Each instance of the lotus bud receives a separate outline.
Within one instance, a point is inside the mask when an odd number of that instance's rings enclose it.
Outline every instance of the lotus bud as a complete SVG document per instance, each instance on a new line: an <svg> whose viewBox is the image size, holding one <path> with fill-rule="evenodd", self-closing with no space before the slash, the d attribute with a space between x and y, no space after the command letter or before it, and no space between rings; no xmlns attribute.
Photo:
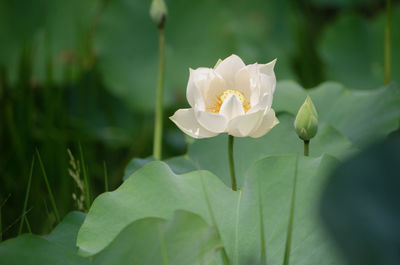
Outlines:
<svg viewBox="0 0 400 265"><path fill-rule="evenodd" d="M314 105L311 100L311 99L308 95L306 99L306 100L300 108L296 117L294 124L294 126L299 137L301 139L305 141L309 141L311 139L317 134L318 126L318 115Z"/></svg>
<svg viewBox="0 0 400 265"><path fill-rule="evenodd" d="M153 0L150 9L150 15L155 24L160 28L161 28L164 26L167 15L167 7L164 0Z"/></svg>

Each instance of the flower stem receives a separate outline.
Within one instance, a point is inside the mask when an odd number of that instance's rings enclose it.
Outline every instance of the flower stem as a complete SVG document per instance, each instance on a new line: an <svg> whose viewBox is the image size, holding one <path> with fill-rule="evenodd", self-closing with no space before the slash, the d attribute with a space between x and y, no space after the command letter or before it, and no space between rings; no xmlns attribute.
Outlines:
<svg viewBox="0 0 400 265"><path fill-rule="evenodd" d="M391 19L391 0L387 0L386 3L386 20L385 33L384 54L384 67L385 77L384 81L386 85L390 83L391 75Z"/></svg>
<svg viewBox="0 0 400 265"><path fill-rule="evenodd" d="M304 143L304 156L309 156L309 145L310 141L309 140L305 140Z"/></svg>
<svg viewBox="0 0 400 265"><path fill-rule="evenodd" d="M155 119L153 147L153 155L156 159L161 160L162 148L162 138L163 116L163 85L164 79L165 57L165 42L164 23L158 27L159 33L159 57L160 55L159 64L158 82L156 100Z"/></svg>
<svg viewBox="0 0 400 265"><path fill-rule="evenodd" d="M230 172L231 178L232 190L236 191L237 189L237 188L234 163L233 150L234 137L230 135L228 135L228 154L229 160Z"/></svg>

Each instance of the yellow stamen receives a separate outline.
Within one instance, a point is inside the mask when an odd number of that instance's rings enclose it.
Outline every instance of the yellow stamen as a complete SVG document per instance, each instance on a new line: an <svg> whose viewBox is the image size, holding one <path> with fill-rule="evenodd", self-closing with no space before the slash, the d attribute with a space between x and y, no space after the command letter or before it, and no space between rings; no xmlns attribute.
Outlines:
<svg viewBox="0 0 400 265"><path fill-rule="evenodd" d="M228 89L230 90L226 90L217 97L217 101L216 105L207 109L208 112L217 113L221 112L220 111L220 109L223 103L228 97L230 95L235 95L241 101L245 113L250 109L250 105L247 101L244 95L240 92L236 90L234 90Z"/></svg>

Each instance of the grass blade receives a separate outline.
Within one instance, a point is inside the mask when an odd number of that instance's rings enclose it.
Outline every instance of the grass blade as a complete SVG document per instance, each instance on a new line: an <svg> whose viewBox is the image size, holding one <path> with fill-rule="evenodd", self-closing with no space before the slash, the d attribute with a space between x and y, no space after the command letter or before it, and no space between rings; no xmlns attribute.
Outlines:
<svg viewBox="0 0 400 265"><path fill-rule="evenodd" d="M2 242L2 207L0 207L0 242Z"/></svg>
<svg viewBox="0 0 400 265"><path fill-rule="evenodd" d="M25 196L24 204L21 216L21 218L18 231L18 235L22 234L23 222L26 217L25 214L27 206L29 195L31 187L32 178L34 165L35 160L33 155L31 164L29 176L28 181L27 188Z"/></svg>
<svg viewBox="0 0 400 265"><path fill-rule="evenodd" d="M2 208L3 206L7 201L10 197L11 195L10 193L0 204L0 243L2 240L3 231L2 224Z"/></svg>
<svg viewBox="0 0 400 265"><path fill-rule="evenodd" d="M46 172L38 149L36 149L36 152L41 170L42 170L42 174L49 194L50 200L53 210L54 211L57 223L60 223L60 217L58 212L53 194L50 186L48 180Z"/></svg>
<svg viewBox="0 0 400 265"><path fill-rule="evenodd" d="M30 224L27 218L26 214L25 213L24 218L25 222L29 233L32 234L32 232Z"/></svg>
<svg viewBox="0 0 400 265"><path fill-rule="evenodd" d="M79 142L79 149L80 153L82 170L84 179L85 189L85 202L87 210L89 210L91 202L90 194L89 183L86 167L84 160L84 158L81 144Z"/></svg>
<svg viewBox="0 0 400 265"><path fill-rule="evenodd" d="M299 156L297 154L296 158L293 185L290 213L289 219L288 230L287 234L285 250L284 259L283 265L289 265L290 254L293 224L295 206L296 188L297 181L298 163Z"/></svg>

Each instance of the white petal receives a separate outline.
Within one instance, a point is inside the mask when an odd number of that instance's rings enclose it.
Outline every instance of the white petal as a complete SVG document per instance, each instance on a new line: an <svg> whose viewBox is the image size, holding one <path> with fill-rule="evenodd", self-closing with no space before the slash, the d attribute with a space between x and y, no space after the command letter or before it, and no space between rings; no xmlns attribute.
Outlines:
<svg viewBox="0 0 400 265"><path fill-rule="evenodd" d="M221 90L221 92L225 90L225 85L224 81L221 76L218 75L213 69L207 68L199 68L195 70L189 68L190 74L186 93L188 102L193 109L197 103L197 107L205 108L206 95L208 94L210 90L217 88Z"/></svg>
<svg viewBox="0 0 400 265"><path fill-rule="evenodd" d="M224 79L218 74L214 72L209 81L207 85L204 86L202 91L203 93L203 97L205 100L205 107L208 108L212 108L216 106L218 98L218 96L222 94L226 89L226 85Z"/></svg>
<svg viewBox="0 0 400 265"><path fill-rule="evenodd" d="M275 59L270 62L266 64L259 64L259 66L260 72L265 74L268 75L274 74L274 67L276 63L277 59Z"/></svg>
<svg viewBox="0 0 400 265"><path fill-rule="evenodd" d="M275 125L279 124L279 120L275 117L275 113L273 109L269 110L271 111L266 112L263 116L262 121L259 127L249 134L250 137L257 138L262 136L269 132Z"/></svg>
<svg viewBox="0 0 400 265"><path fill-rule="evenodd" d="M236 137L243 137L247 136L257 127L259 127L260 123L261 123L264 111L260 109L260 111L249 114L242 115L238 116L230 121L228 127L228 133Z"/></svg>
<svg viewBox="0 0 400 265"><path fill-rule="evenodd" d="M208 75L209 69L207 68L199 68L195 70L194 70L190 68L189 71L189 80L187 85L186 94L187 99L191 107L195 107L196 98L202 97L201 96L200 88L197 85L197 83L202 83L199 81L206 79Z"/></svg>
<svg viewBox="0 0 400 265"><path fill-rule="evenodd" d="M265 114L271 108L272 104L272 100L273 98L272 93L268 93L270 94L265 94L257 104L249 109L247 113L249 114L252 113L257 112L261 110L263 110Z"/></svg>
<svg viewBox="0 0 400 265"><path fill-rule="evenodd" d="M227 124L227 120L224 115L217 114L195 109L195 116L200 125L210 131L216 133L220 133L226 131Z"/></svg>
<svg viewBox="0 0 400 265"><path fill-rule="evenodd" d="M192 137L197 138L205 138L212 137L217 135L217 133L210 132L210 131L201 126L198 122L195 117L194 111L191 107L191 109L180 109L172 116L170 118L182 131Z"/></svg>
<svg viewBox="0 0 400 265"><path fill-rule="evenodd" d="M226 117L227 120L229 121L237 116L245 114L244 113L243 105L242 103L236 95L232 94L229 94L223 103L220 109L220 114Z"/></svg>
<svg viewBox="0 0 400 265"><path fill-rule="evenodd" d="M276 79L274 71L274 67L276 62L276 59L274 59L274 60L266 64L259 64L259 72L267 76L267 78L262 78L264 79L260 81L263 83L263 87L266 87L266 91L264 92L267 92L267 90L271 89L273 94L275 92L276 84Z"/></svg>
<svg viewBox="0 0 400 265"><path fill-rule="evenodd" d="M252 77L257 77L256 72L258 72L258 68L254 63L253 65L249 65L244 67L237 72L234 78L234 89L240 91L244 95L247 100L247 101L251 103L251 99L252 95L259 94L257 88L257 84L256 80L253 80Z"/></svg>
<svg viewBox="0 0 400 265"><path fill-rule="evenodd" d="M227 84L229 90L230 89L234 89L234 79L235 75L241 68L245 67L245 65L241 58L236 55L231 55L218 64L218 65L215 70L215 71L221 75Z"/></svg>

